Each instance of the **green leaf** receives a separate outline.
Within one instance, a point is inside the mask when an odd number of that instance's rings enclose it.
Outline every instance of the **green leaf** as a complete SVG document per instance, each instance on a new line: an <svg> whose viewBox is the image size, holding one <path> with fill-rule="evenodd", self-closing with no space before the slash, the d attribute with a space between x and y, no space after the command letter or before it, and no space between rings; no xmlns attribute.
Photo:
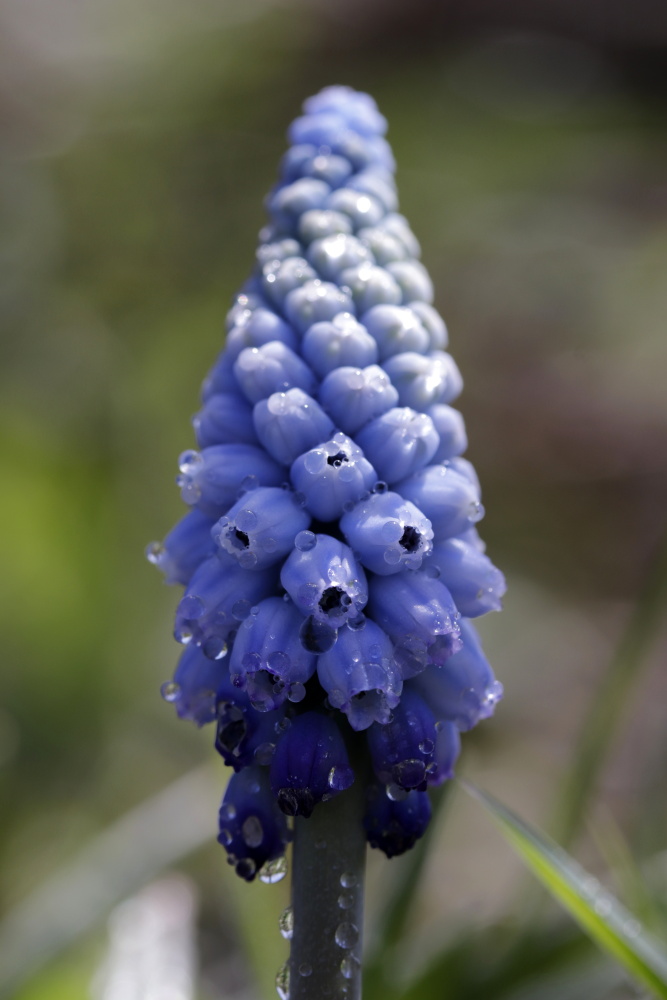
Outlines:
<svg viewBox="0 0 667 1000"><path fill-rule="evenodd" d="M667 953L643 928L640 922L558 845L531 827L491 796L467 782L461 782L468 792L489 811L510 844L556 900L560 902L591 939L620 963L631 976L657 996L667 999Z"/></svg>

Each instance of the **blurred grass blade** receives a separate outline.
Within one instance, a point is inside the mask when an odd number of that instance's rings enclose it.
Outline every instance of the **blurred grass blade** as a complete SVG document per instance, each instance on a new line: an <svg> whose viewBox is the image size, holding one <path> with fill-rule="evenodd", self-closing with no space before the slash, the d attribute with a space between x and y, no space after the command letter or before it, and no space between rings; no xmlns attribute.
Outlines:
<svg viewBox="0 0 667 1000"><path fill-rule="evenodd" d="M592 940L624 966L629 974L658 997L667 998L667 952L644 931L640 923L613 897L602 888L596 879L590 876L560 847L532 828L491 796L466 782L461 782L467 791L489 811L505 836L524 862L542 882L553 897L564 906Z"/></svg>
<svg viewBox="0 0 667 1000"><path fill-rule="evenodd" d="M585 810L610 744L616 734L617 726L630 699L631 690L661 629L667 620L667 529L657 548L641 593L607 671L593 700L572 759L572 764L559 799L554 823L550 826L557 841L568 846L578 830Z"/></svg>

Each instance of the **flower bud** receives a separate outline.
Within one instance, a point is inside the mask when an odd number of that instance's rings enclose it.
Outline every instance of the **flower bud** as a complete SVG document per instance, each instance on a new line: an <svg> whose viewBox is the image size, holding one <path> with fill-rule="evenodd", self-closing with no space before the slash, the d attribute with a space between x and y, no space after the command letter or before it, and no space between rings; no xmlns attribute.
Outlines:
<svg viewBox="0 0 667 1000"><path fill-rule="evenodd" d="M423 469L403 480L397 488L403 496L415 504L424 514L432 524L436 541L452 537L468 530L483 517L484 509L480 502L479 493L469 480L453 469L445 465L434 465Z"/></svg>
<svg viewBox="0 0 667 1000"><path fill-rule="evenodd" d="M365 813L363 822L370 847L382 850L388 858L400 855L411 849L419 838L424 834L431 818L431 804L427 793L413 789L397 799L390 798L384 786L374 782L367 791Z"/></svg>
<svg viewBox="0 0 667 1000"><path fill-rule="evenodd" d="M300 389L294 388L284 392L275 393L255 405L253 419L257 435L262 445L274 459L284 465L290 465L299 455L328 438L334 430L334 425L331 419L314 399Z"/></svg>
<svg viewBox="0 0 667 1000"><path fill-rule="evenodd" d="M323 377L342 366L362 367L374 363L377 359L377 345L366 329L349 313L340 313L331 320L313 324L304 335L302 346L302 355L319 377Z"/></svg>
<svg viewBox="0 0 667 1000"><path fill-rule="evenodd" d="M285 312L290 323L303 335L314 323L333 319L337 315L342 312L355 312L355 307L347 291L340 288L335 284L317 279L308 282L288 294L285 303Z"/></svg>
<svg viewBox="0 0 667 1000"><path fill-rule="evenodd" d="M404 352L425 352L429 345L430 337L412 308L384 304L375 306L363 315L362 320L371 335L377 343L380 361L383 362L394 355Z"/></svg>
<svg viewBox="0 0 667 1000"><path fill-rule="evenodd" d="M278 341L273 341L258 348L245 348L239 355L234 364L233 369L239 385L249 402L254 404L276 392L283 392L293 387L300 388L311 395L315 393L317 383L314 375L300 357L284 344Z"/></svg>
<svg viewBox="0 0 667 1000"><path fill-rule="evenodd" d="M198 646L190 645L183 652L174 673L173 681L163 685L162 692L164 699L174 704L179 718L190 720L201 726L216 719L217 705L220 700L234 696L234 691L226 662L223 658L215 660L208 658Z"/></svg>
<svg viewBox="0 0 667 1000"><path fill-rule="evenodd" d="M465 618L474 618L491 611L500 611L502 606L501 599L506 590L505 577L476 544L460 537L454 537L437 542L424 562L424 568L437 569L438 577L450 591L458 609Z"/></svg>
<svg viewBox="0 0 667 1000"><path fill-rule="evenodd" d="M400 405L409 406L421 412L438 403L449 403L460 394L463 385L459 370L451 356L441 351L436 351L427 356L410 351L394 355L384 362L383 367L390 377L398 392Z"/></svg>
<svg viewBox="0 0 667 1000"><path fill-rule="evenodd" d="M317 803L328 800L351 785L354 780L354 773L350 765L343 737L334 721L323 713L311 711L296 716L279 739L270 767L271 787L281 810L287 815L309 817Z"/></svg>
<svg viewBox="0 0 667 1000"><path fill-rule="evenodd" d="M250 488L261 485L276 486L285 480L285 470L261 449L252 445L231 443L207 447L201 452L191 451L183 452L179 459L180 474L177 478L183 500L191 506L195 506L206 516L219 517L232 505L241 488Z"/></svg>
<svg viewBox="0 0 667 1000"><path fill-rule="evenodd" d="M151 543L146 550L147 559L164 573L166 584L187 584L200 564L215 552L215 544L210 532L216 521L195 509L183 517L161 543L157 542Z"/></svg>
<svg viewBox="0 0 667 1000"><path fill-rule="evenodd" d="M394 575L373 577L370 585L369 614L392 639L403 648L412 651L416 658L410 672L406 672L409 663L399 657L399 666L404 667L403 678L405 679L426 665L426 659L419 660L420 652L441 659L447 655L440 640L448 636L457 641L459 634L459 613L446 587L439 581L421 572L405 571Z"/></svg>
<svg viewBox="0 0 667 1000"><path fill-rule="evenodd" d="M384 370L373 363L364 368L344 366L331 371L324 379L320 387L319 394L320 401L339 427L347 434L354 434L370 421L389 411L398 401L398 394Z"/></svg>
<svg viewBox="0 0 667 1000"><path fill-rule="evenodd" d="M378 477L373 467L366 459L362 451L352 440L341 433L336 433L332 439L305 453L295 460L290 473L292 484L304 496L306 509L316 518L322 521L329 521L339 517L343 510L355 503L374 486Z"/></svg>
<svg viewBox="0 0 667 1000"><path fill-rule="evenodd" d="M438 446L438 437L432 422L427 415L406 407L394 407L364 426L356 436L356 441L376 470L380 479L392 484L411 475L431 460Z"/></svg>
<svg viewBox="0 0 667 1000"><path fill-rule="evenodd" d="M445 404L434 404L425 411L431 417L440 440L440 444L432 460L433 464L441 463L463 453L469 447L463 418L459 411Z"/></svg>
<svg viewBox="0 0 667 1000"><path fill-rule="evenodd" d="M208 398L204 406L192 419L198 446L203 449L214 445L240 443L255 445L259 443L252 418L253 409L241 395L236 393L216 393Z"/></svg>

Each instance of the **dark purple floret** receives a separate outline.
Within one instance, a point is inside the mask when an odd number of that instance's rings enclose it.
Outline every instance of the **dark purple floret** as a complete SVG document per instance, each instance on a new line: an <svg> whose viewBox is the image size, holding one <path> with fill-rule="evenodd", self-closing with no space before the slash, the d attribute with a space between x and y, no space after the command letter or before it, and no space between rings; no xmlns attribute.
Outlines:
<svg viewBox="0 0 667 1000"><path fill-rule="evenodd" d="M327 800L349 787L354 780L354 773L350 765L344 739L338 727L331 717L321 712L307 712L295 717L278 742L270 767L271 786L281 810L287 815L309 817L317 803Z"/></svg>

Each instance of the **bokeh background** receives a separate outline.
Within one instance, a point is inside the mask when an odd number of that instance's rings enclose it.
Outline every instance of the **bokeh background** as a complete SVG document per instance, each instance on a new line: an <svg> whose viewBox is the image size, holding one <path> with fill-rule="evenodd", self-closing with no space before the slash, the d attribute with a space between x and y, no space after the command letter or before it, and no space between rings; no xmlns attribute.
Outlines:
<svg viewBox="0 0 667 1000"><path fill-rule="evenodd" d="M285 146L284 131L307 95L338 81L372 93L390 123L402 209L420 240L466 387L461 402L488 512L480 530L510 582L504 612L481 622L488 653L507 692L495 719L466 737L461 772L549 830L586 726L665 529L667 492L667 141L667 8L650 0L416 2L244 0L2 0L0 7L0 354L2 707L0 711L1 987L19 1000L152 1000L154 993L132 991L144 955L171 970L154 1000L247 1000L274 995L272 983L287 948L276 927L288 886L238 885L214 839L217 805L228 774L211 749L211 733L179 724L158 693L179 656L169 623L177 598L142 557L146 542L163 536L182 511L174 481L176 455L188 447L201 379L221 345L228 300L249 274L266 194ZM573 849L580 859L618 890L619 872L640 868L656 904L667 897L667 683L664 640L654 614L646 653L632 675ZM449 942L503 934L524 906L541 906L542 919L559 926L556 911L530 896L519 866L477 805L455 789L437 829L396 961L404 979ZM370 867L368 942L392 881L406 862L372 857ZM613 976L584 995L623 998L636 995ZM575 998L570 986L550 996Z"/></svg>

